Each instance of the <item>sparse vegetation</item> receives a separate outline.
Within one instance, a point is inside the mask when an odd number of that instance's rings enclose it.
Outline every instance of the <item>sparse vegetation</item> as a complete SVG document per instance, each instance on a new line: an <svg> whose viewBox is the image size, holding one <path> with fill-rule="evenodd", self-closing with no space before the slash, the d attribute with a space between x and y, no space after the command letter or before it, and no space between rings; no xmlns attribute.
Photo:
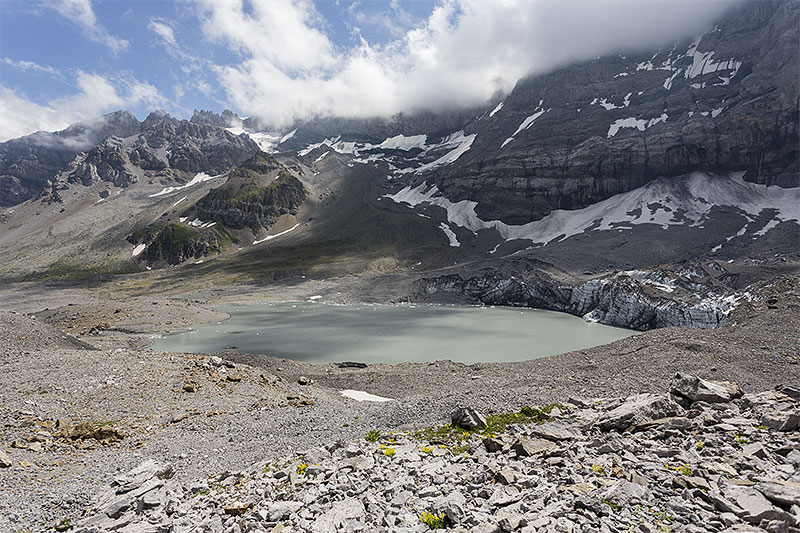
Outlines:
<svg viewBox="0 0 800 533"><path fill-rule="evenodd" d="M431 529L444 529L446 526L446 517L445 513L437 514L427 511L423 511L419 516L420 522L426 525Z"/></svg>
<svg viewBox="0 0 800 533"><path fill-rule="evenodd" d="M617 504L607 499L601 499L602 503L607 505L614 511L618 510L620 506Z"/></svg>
<svg viewBox="0 0 800 533"><path fill-rule="evenodd" d="M381 435L379 431L377 430L371 430L366 433L365 440L368 442L377 442Z"/></svg>
<svg viewBox="0 0 800 533"><path fill-rule="evenodd" d="M491 415L486 418L487 424L486 428L477 428L469 430L451 425L433 426L422 428L411 434L416 440L446 447L456 454L461 454L468 450L469 446L464 443L474 436L491 437L504 432L509 425L516 424L542 424L549 420L551 411L557 407L563 412L568 411L562 404L553 403L540 409L523 405L519 412L505 413Z"/></svg>

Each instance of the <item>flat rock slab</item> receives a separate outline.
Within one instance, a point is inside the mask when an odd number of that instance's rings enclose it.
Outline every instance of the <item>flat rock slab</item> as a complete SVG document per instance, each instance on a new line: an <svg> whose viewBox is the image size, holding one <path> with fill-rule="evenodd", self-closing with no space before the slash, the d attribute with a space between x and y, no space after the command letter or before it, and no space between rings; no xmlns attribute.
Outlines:
<svg viewBox="0 0 800 533"><path fill-rule="evenodd" d="M699 401L704 401L710 403L717 403L728 402L733 399L741 397L743 393L736 383L724 381L708 381L698 377L680 373L676 373L672 381L670 389L672 393L689 400L692 402Z"/></svg>
<svg viewBox="0 0 800 533"><path fill-rule="evenodd" d="M665 395L645 393L628 397L623 404L610 411L598 419L597 426L604 431L611 430L624 430L651 421L674 416L681 411L681 407Z"/></svg>
<svg viewBox="0 0 800 533"><path fill-rule="evenodd" d="M571 429L571 427L562 422L553 422L540 425L531 426L527 432L533 436L542 438L553 441L557 441L574 440L580 437L578 433Z"/></svg>
<svg viewBox="0 0 800 533"><path fill-rule="evenodd" d="M557 450L559 447L554 443L546 439L534 438L521 438L512 445L512 450L516 452L519 457L526 457L553 451Z"/></svg>

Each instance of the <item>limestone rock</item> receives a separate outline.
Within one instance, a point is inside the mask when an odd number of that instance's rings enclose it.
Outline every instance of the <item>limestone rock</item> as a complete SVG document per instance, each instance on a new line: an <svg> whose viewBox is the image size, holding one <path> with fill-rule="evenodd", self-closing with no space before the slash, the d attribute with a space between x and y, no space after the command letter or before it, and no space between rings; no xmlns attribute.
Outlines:
<svg viewBox="0 0 800 533"><path fill-rule="evenodd" d="M623 404L607 413L598 419L597 426L603 430L623 430L635 425L641 424L645 422L677 415L681 410L680 406L664 395L650 394L646 393L629 397Z"/></svg>
<svg viewBox="0 0 800 533"><path fill-rule="evenodd" d="M453 426L460 427L466 429L484 428L487 427L487 421L483 415L474 409L468 407L466 408L459 408L451 414L451 421Z"/></svg>
<svg viewBox="0 0 800 533"><path fill-rule="evenodd" d="M677 372L672 381L670 388L670 392L679 396L687 399L691 402L702 401L713 403L727 402L740 397L744 394L736 383L721 381L708 381L695 376L678 373Z"/></svg>
<svg viewBox="0 0 800 533"><path fill-rule="evenodd" d="M528 457L553 451L558 449L557 445L550 441L545 439L527 438L521 438L512 445L512 449L519 457Z"/></svg>
<svg viewBox="0 0 800 533"><path fill-rule="evenodd" d="M328 511L315 520L312 529L313 533L335 533L345 526L350 519L360 519L364 517L366 512L363 504L359 499L350 498L336 504Z"/></svg>

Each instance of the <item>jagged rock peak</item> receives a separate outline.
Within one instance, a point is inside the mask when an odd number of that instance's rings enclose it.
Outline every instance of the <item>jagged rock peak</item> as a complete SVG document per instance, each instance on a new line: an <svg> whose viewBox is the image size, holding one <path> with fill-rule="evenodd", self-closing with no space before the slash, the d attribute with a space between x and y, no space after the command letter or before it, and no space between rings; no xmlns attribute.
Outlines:
<svg viewBox="0 0 800 533"><path fill-rule="evenodd" d="M200 124L212 125L222 127L230 127L237 126L242 124L242 119L237 115L228 109L224 110L221 115L211 111L195 109L189 122Z"/></svg>
<svg viewBox="0 0 800 533"><path fill-rule="evenodd" d="M145 120L142 124L144 128L147 128L154 124L161 122L165 120L169 120L174 121L175 119L170 116L168 112L162 109L158 109L153 111L147 116Z"/></svg>

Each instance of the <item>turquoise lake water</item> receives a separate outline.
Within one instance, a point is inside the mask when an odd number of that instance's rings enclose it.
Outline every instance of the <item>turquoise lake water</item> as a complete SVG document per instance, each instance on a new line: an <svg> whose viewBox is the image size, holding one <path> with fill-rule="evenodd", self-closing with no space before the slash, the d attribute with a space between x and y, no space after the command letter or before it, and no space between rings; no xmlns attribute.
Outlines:
<svg viewBox="0 0 800 533"><path fill-rule="evenodd" d="M407 305L335 305L307 302L238 305L219 308L232 316L228 320L196 327L183 333L167 335L154 340L156 349L176 352L211 353L232 347L241 352L267 355L316 363L351 361L370 363L391 363L448 360L466 363L528 360L604 344L630 336L633 331L588 322L568 314L532 309L489 307Z"/></svg>

